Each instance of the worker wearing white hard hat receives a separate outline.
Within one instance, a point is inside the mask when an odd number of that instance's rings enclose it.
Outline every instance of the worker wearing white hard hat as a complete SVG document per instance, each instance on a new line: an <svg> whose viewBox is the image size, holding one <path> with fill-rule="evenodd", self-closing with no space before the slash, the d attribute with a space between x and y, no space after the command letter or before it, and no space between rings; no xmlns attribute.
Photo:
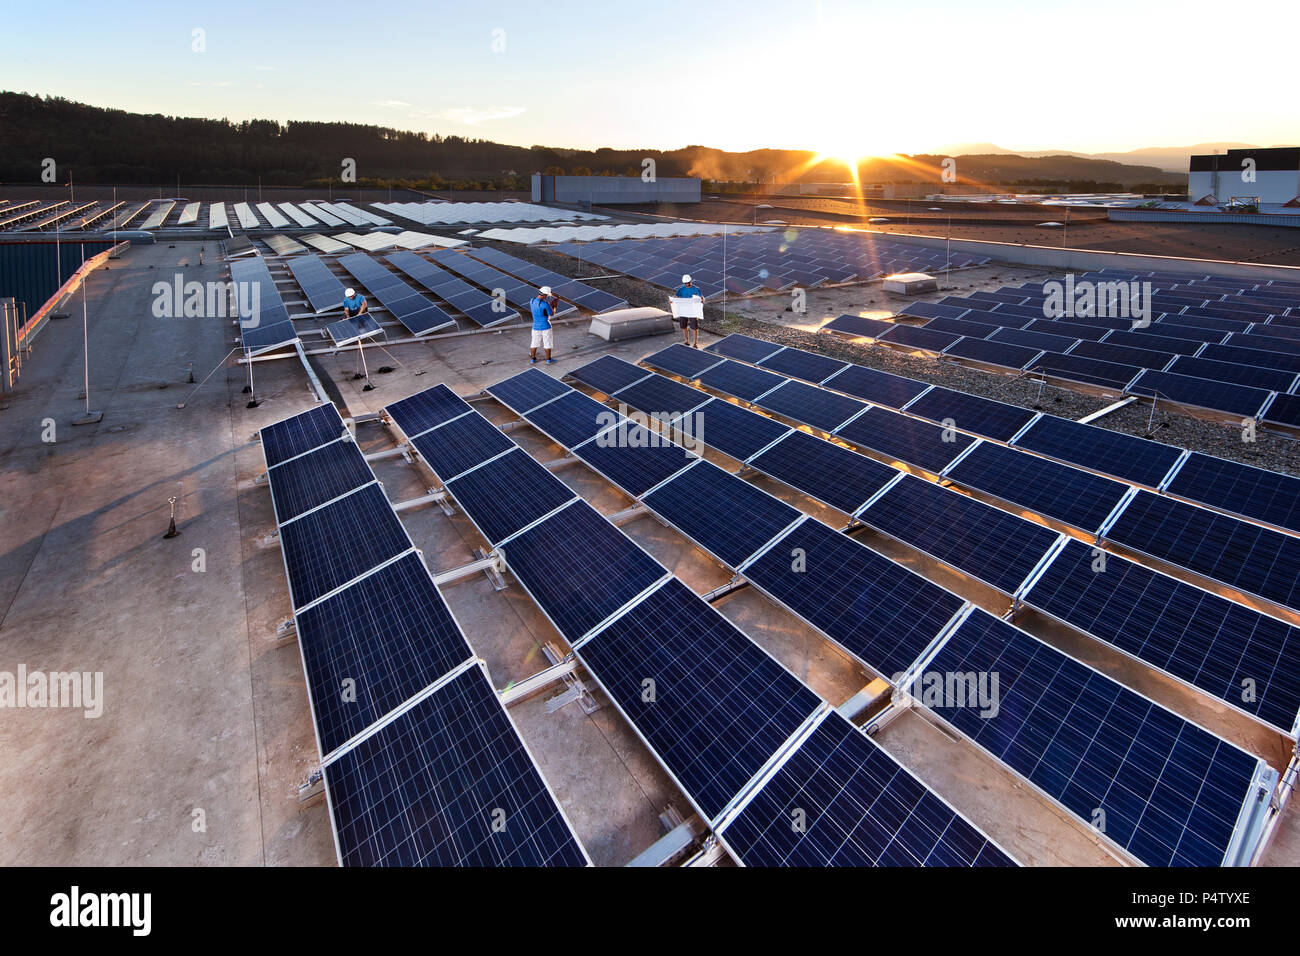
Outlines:
<svg viewBox="0 0 1300 956"><path fill-rule="evenodd" d="M547 364L554 364L556 360L552 357L553 343L553 330L551 324L551 319L555 312L556 299L549 286L542 286L536 296L529 303L533 321L530 345L530 364L535 364L537 360L537 352L539 348L545 348Z"/></svg>
<svg viewBox="0 0 1300 956"><path fill-rule="evenodd" d="M368 312L368 304L365 297L351 288L345 289L343 304L346 317L350 318Z"/></svg>
<svg viewBox="0 0 1300 956"><path fill-rule="evenodd" d="M683 335L683 344L693 348L698 348L699 318L682 316L678 319ZM678 298L698 297L703 298L702 291L694 285L690 274L683 274L682 279L682 285L676 289L674 295Z"/></svg>

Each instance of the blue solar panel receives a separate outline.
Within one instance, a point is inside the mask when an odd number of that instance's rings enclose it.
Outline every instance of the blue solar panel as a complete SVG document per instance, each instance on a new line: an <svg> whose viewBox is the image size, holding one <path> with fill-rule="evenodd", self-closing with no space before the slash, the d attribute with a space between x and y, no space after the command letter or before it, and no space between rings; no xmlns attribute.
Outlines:
<svg viewBox="0 0 1300 956"><path fill-rule="evenodd" d="M327 792L335 820L340 861L346 866L580 866L589 862L483 671L473 667L323 768Z"/></svg>
<svg viewBox="0 0 1300 956"><path fill-rule="evenodd" d="M868 407L864 402L799 381L789 380L756 402L760 407L798 422L831 432Z"/></svg>
<svg viewBox="0 0 1300 956"><path fill-rule="evenodd" d="M656 369L689 378L695 378L700 372L722 361L721 357L713 353L692 348L676 343L643 359L644 364Z"/></svg>
<svg viewBox="0 0 1300 956"><path fill-rule="evenodd" d="M852 365L825 382L823 386L875 403L898 409L930 386L926 383L861 366Z"/></svg>
<svg viewBox="0 0 1300 956"><path fill-rule="evenodd" d="M1094 569L1094 548L1072 539L1022 598L1027 603L1289 734L1300 712L1300 631L1283 622L1112 554L1101 572Z"/></svg>
<svg viewBox="0 0 1300 956"><path fill-rule="evenodd" d="M1248 366L1202 358L1180 356L1168 369L1173 373L1252 387L1270 391L1287 391L1296 380L1296 373L1283 370Z"/></svg>
<svg viewBox="0 0 1300 956"><path fill-rule="evenodd" d="M1006 343L967 337L960 340L945 351L945 355L1016 370L1022 369L1034 358L1038 355L1040 350Z"/></svg>
<svg viewBox="0 0 1300 956"><path fill-rule="evenodd" d="M731 568L737 567L800 517L802 513L742 479L702 460L662 485L645 498L645 505Z"/></svg>
<svg viewBox="0 0 1300 956"><path fill-rule="evenodd" d="M1028 371L1071 381L1113 389L1122 389L1143 370L1137 367L1079 356L1048 351L1030 364Z"/></svg>
<svg viewBox="0 0 1300 956"><path fill-rule="evenodd" d="M383 331L377 320L369 312L350 318L346 318L326 325L325 330L333 345L337 347L379 335Z"/></svg>
<svg viewBox="0 0 1300 956"><path fill-rule="evenodd" d="M625 422L573 450L577 456L634 498L638 497L695 460L683 447L673 443L667 433L630 422Z"/></svg>
<svg viewBox="0 0 1300 956"><path fill-rule="evenodd" d="M836 435L852 444L925 469L937 474L976 439L935 424L877 407L872 407L839 430Z"/></svg>
<svg viewBox="0 0 1300 956"><path fill-rule="evenodd" d="M707 351L746 362L757 362L780 349L780 345L740 334L731 334L708 347Z"/></svg>
<svg viewBox="0 0 1300 956"><path fill-rule="evenodd" d="M457 395L446 384L440 384L386 406L386 411L389 417L408 438L443 424L471 410L471 406Z"/></svg>
<svg viewBox="0 0 1300 956"><path fill-rule="evenodd" d="M871 319L845 313L831 320L820 328L824 331L832 331L855 336L874 338L894 327L894 323L875 319Z"/></svg>
<svg viewBox="0 0 1300 956"><path fill-rule="evenodd" d="M848 514L852 514L899 472L894 469L835 443L821 439L802 431L794 431L749 462L753 468Z"/></svg>
<svg viewBox="0 0 1300 956"><path fill-rule="evenodd" d="M513 441L479 414L465 416L415 438L412 443L416 450L438 477L445 482L515 446Z"/></svg>
<svg viewBox="0 0 1300 956"><path fill-rule="evenodd" d="M704 392L656 373L652 373L642 381L619 390L613 397L631 407L651 414L671 413L672 417L695 408L709 400L710 396Z"/></svg>
<svg viewBox="0 0 1300 956"><path fill-rule="evenodd" d="M1182 449L1045 414L1015 441L1015 446L1151 487L1157 487L1181 456Z"/></svg>
<svg viewBox="0 0 1300 956"><path fill-rule="evenodd" d="M508 566L563 636L572 644L663 576L666 570L584 501L580 500L507 542L500 549Z"/></svg>
<svg viewBox="0 0 1300 956"><path fill-rule="evenodd" d="M1009 448L984 442L980 444L949 470L945 476L956 482L1088 532L1096 532L1130 487L1110 479Z"/></svg>
<svg viewBox="0 0 1300 956"><path fill-rule="evenodd" d="M410 540L383 492L375 483L280 527L280 537L294 608L301 608L412 547Z"/></svg>
<svg viewBox="0 0 1300 956"><path fill-rule="evenodd" d="M713 399L677 421L678 427L689 429L691 438L740 461L744 461L792 429L772 419L721 399Z"/></svg>
<svg viewBox="0 0 1300 956"><path fill-rule="evenodd" d="M1097 809L1104 811L1105 836L1150 866L1221 866L1245 801L1269 798L1251 793L1257 759L999 619L977 609L958 628L927 667L927 674L999 674L998 706L995 715L980 707L928 705L935 713L1088 824L1095 825Z"/></svg>
<svg viewBox="0 0 1300 956"><path fill-rule="evenodd" d="M599 432L614 425L619 417L615 411L579 392L573 391L526 413L525 418L534 426L566 448L571 448L595 436Z"/></svg>
<svg viewBox="0 0 1300 956"><path fill-rule="evenodd" d="M538 369L530 368L518 374L488 387L486 391L515 412L522 414L543 403L571 391L570 387L547 375Z"/></svg>
<svg viewBox="0 0 1300 956"><path fill-rule="evenodd" d="M326 402L302 413L261 428L260 435L263 453L268 468L340 438L345 430L341 417L333 404Z"/></svg>
<svg viewBox="0 0 1300 956"><path fill-rule="evenodd" d="M787 381L784 377L733 361L726 361L700 374L698 380L702 385L747 401L752 401L765 393Z"/></svg>
<svg viewBox="0 0 1300 956"><path fill-rule="evenodd" d="M310 510L375 480L375 476L355 442L347 440L330 443L278 466L269 475L270 490L278 524L282 524Z"/></svg>
<svg viewBox="0 0 1300 956"><path fill-rule="evenodd" d="M412 553L298 615L297 630L321 752L328 755L358 733L472 657L471 650L433 582L419 555Z"/></svg>
<svg viewBox="0 0 1300 956"><path fill-rule="evenodd" d="M645 369L612 355L606 355L569 373L570 377L608 395L649 375Z"/></svg>
<svg viewBox="0 0 1300 956"><path fill-rule="evenodd" d="M848 363L840 360L794 348L786 348L757 363L762 367L781 374L815 383L820 382L837 372L847 367Z"/></svg>
<svg viewBox="0 0 1300 956"><path fill-rule="evenodd" d="M285 320L259 325L253 328L242 328L241 333L241 341L244 349L252 355L258 355L295 342L298 338L291 320Z"/></svg>
<svg viewBox="0 0 1300 956"><path fill-rule="evenodd" d="M1222 383L1175 373L1147 370L1126 389L1130 394L1153 395L1163 400L1249 417L1256 417L1269 395L1265 390L1238 385Z"/></svg>
<svg viewBox="0 0 1300 956"><path fill-rule="evenodd" d="M941 352L962 337L956 334L932 330L922 327L899 325L884 334L877 340L884 343L900 345L910 348Z"/></svg>
<svg viewBox="0 0 1300 956"><path fill-rule="evenodd" d="M1300 479L1274 472L1198 453L1192 453L1184 462L1166 489L1171 494L1300 533Z"/></svg>
<svg viewBox="0 0 1300 956"><path fill-rule="evenodd" d="M1300 538L1165 496L1142 492L1127 505L1106 533L1106 539L1136 551L1181 566L1233 587L1300 611Z"/></svg>
<svg viewBox="0 0 1300 956"><path fill-rule="evenodd" d="M1014 594L1060 536L1055 531L990 506L972 498L911 475L906 475L859 515L862 522L1008 594Z"/></svg>
<svg viewBox="0 0 1300 956"><path fill-rule="evenodd" d="M487 541L495 545L576 496L565 484L541 466L521 449L517 449L447 483L447 488Z"/></svg>
<svg viewBox="0 0 1300 956"><path fill-rule="evenodd" d="M1264 422L1295 427L1300 427L1300 395L1277 395L1267 409L1264 416Z"/></svg>
<svg viewBox="0 0 1300 956"><path fill-rule="evenodd" d="M1006 442L1036 415L1035 411L937 386L908 406L907 412L941 423L951 418L956 428Z"/></svg>
<svg viewBox="0 0 1300 956"><path fill-rule="evenodd" d="M746 866L1012 866L1015 862L951 807L839 714L832 711L720 834L731 850ZM791 826L795 810L803 811L805 827Z"/></svg>
<svg viewBox="0 0 1300 956"><path fill-rule="evenodd" d="M875 551L809 517L743 570L747 580L814 626L879 675L891 680L909 667L964 603L963 599L930 582Z"/></svg>
<svg viewBox="0 0 1300 956"><path fill-rule="evenodd" d="M673 578L586 642L578 652L584 663L707 818L714 820L822 702L816 695L680 581ZM646 700L646 680L654 681L652 699Z"/></svg>

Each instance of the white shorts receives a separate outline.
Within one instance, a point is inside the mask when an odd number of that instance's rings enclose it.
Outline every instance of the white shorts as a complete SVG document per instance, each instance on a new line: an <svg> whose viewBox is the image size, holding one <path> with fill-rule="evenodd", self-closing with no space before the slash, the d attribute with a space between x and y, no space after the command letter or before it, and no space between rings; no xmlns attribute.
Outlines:
<svg viewBox="0 0 1300 956"><path fill-rule="evenodd" d="M553 329L549 329L541 330L533 329L531 334L530 349L535 349L541 347L549 350L553 348Z"/></svg>

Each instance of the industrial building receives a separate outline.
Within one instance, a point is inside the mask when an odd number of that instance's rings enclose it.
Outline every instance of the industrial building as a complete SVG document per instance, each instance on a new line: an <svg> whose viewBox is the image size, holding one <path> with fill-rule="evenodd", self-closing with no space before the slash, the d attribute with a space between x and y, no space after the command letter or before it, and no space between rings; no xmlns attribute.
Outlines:
<svg viewBox="0 0 1300 956"><path fill-rule="evenodd" d="M1194 203L1204 200L1217 204L1228 203L1235 199L1254 199L1257 205L1300 203L1300 147L1228 149L1224 154L1191 155L1189 170L1189 199Z"/></svg>
<svg viewBox="0 0 1300 956"><path fill-rule="evenodd" d="M701 199L701 180L693 177L656 177L649 179L638 177L552 175L535 173L532 177L532 202L585 203L604 205L654 203L698 203Z"/></svg>

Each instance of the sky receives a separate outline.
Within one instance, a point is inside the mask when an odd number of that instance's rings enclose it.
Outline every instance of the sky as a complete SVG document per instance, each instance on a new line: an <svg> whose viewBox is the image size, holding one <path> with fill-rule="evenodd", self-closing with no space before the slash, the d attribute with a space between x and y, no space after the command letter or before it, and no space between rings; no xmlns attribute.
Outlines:
<svg viewBox="0 0 1300 956"><path fill-rule="evenodd" d="M345 121L482 138L519 145L672 149L695 144L737 151L765 147L811 149L839 156L922 152L957 143L993 143L1007 149L1102 152L1225 141L1275 146L1300 141L1291 57L1268 38L1290 44L1300 25L1300 4L1262 0L1241 4L1113 2L846 2L791 0L608 2L331 2L83 3L72 0L59 4L55 23L42 3L9 4L1 21L14 42L0 61L0 89L48 95L136 112L220 118Z"/></svg>

